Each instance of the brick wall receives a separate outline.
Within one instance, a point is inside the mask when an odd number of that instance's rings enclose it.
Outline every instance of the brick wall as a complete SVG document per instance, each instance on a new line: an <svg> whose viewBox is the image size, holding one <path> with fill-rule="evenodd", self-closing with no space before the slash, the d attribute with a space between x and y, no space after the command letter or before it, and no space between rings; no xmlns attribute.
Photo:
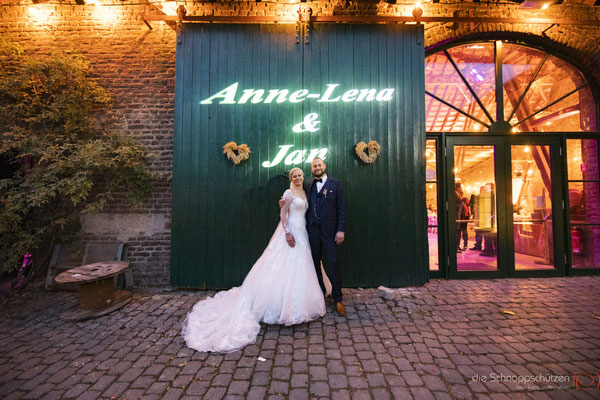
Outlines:
<svg viewBox="0 0 600 400"><path fill-rule="evenodd" d="M135 283L145 285L168 285L169 279L172 149L175 60L175 31L165 23L153 23L152 31L137 17L152 10L146 6L129 6L121 2L107 9L110 14L99 14L96 6L80 6L50 2L31 7L48 12L42 15L33 13L28 5L0 5L0 34L21 44L28 51L49 55L57 49L81 53L90 62L94 78L114 96L116 112L119 118L117 125L112 128L132 137L152 153L151 170L162 173L153 182L153 194L141 209L131 210L124 201L112 203L104 215L83 217L84 239L127 241ZM114 221L110 225L102 221Z"/></svg>
<svg viewBox="0 0 600 400"><path fill-rule="evenodd" d="M55 49L72 50L83 54L91 64L96 80L114 95L116 110L121 120L115 129L134 138L156 156L151 163L151 170L164 173L154 180L154 194L141 209L132 210L117 201L105 214L87 217L83 221L85 239L124 240L130 244L130 257L136 283L143 285L167 285L169 281L172 149L176 33L173 23L150 21L151 30L140 18L143 14L161 14L155 7L140 2L100 0L106 6L76 5L74 1L50 2L33 6L29 1L3 0L0 10L0 34L23 45L29 51L48 55ZM425 47L467 36L481 37L488 32L515 32L527 35L546 44L554 44L581 62L600 82L600 28L596 26L553 26L542 35L548 25L431 23L425 26ZM424 16L466 16L495 17L525 17L538 16L577 19L600 19L600 7L592 7L593 1L567 1L542 12L522 11L515 5L504 2L498 3L442 2L436 4L423 2ZM183 2L190 15L294 15L297 5L274 2L235 2L205 3ZM413 2L394 5L385 3L336 0L305 3L313 8L313 15L411 15Z"/></svg>

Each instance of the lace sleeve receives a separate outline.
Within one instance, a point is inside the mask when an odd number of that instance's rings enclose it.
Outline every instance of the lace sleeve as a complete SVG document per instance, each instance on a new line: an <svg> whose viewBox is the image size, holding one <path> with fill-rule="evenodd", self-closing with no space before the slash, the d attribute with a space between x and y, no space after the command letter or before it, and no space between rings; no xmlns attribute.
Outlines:
<svg viewBox="0 0 600 400"><path fill-rule="evenodd" d="M280 213L280 217L282 224L285 233L289 233L288 228L288 214L290 205L293 198L293 197L290 190L289 189L284 192L283 196L284 204L281 208Z"/></svg>

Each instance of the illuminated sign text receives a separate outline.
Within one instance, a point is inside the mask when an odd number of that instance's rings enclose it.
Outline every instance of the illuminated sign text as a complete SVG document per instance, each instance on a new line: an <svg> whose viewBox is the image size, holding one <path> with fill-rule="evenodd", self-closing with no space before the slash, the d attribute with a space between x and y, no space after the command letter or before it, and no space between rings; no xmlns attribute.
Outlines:
<svg viewBox="0 0 600 400"><path fill-rule="evenodd" d="M339 84L328 83L323 93L312 93L306 89L301 89L291 92L287 89L244 89L238 94L239 82L236 82L200 102L201 105L220 104L226 105L239 104L267 104L298 103L313 99L320 103L335 103L340 102L344 103L355 102L387 102L393 100L394 88L376 89L349 89L344 92L339 88ZM324 161L329 150L325 148L319 148L308 150L291 150L294 145L280 145L277 153L271 161L265 161L260 164L266 168L274 167L282 162L287 166L304 162L309 163L315 158L320 156ZM305 115L303 119L292 126L292 132L300 134L304 133L315 134L320 130L321 122L317 113L311 112Z"/></svg>
<svg viewBox="0 0 600 400"><path fill-rule="evenodd" d="M275 157L272 161L266 161L262 163L262 166L268 168L278 165L285 158L284 164L287 165L298 164L303 162L310 163L314 158L318 157L325 160L328 150L327 148L315 149L311 149L310 152L306 158L307 150L297 150L290 152L292 153L287 154L289 150L294 146L292 145L281 145L279 151Z"/></svg>
<svg viewBox="0 0 600 400"><path fill-rule="evenodd" d="M395 88L386 88L381 90L373 89L351 89L342 93L337 89L340 84L327 84L327 88L323 94L317 93L311 93L306 89L300 89L290 93L289 89L273 89L266 91L263 89L244 89L238 98L238 89L239 83L236 82L231 85L207 98L200 102L201 105L213 104L213 101L218 101L218 104L245 104L249 102L253 104L263 103L270 104L274 102L278 104L287 102L294 103L302 102L308 99L317 99L317 102L354 102L373 101L384 102L392 100Z"/></svg>

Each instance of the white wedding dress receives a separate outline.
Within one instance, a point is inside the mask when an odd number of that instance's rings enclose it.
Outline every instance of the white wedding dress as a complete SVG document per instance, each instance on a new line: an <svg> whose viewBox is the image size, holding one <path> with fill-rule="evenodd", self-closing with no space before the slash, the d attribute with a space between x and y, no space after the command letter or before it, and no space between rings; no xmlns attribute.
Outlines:
<svg viewBox="0 0 600 400"><path fill-rule="evenodd" d="M182 333L188 347L199 351L232 352L254 342L260 330L260 321L270 324L292 325L310 321L325 314L325 303L314 268L305 222L305 213L308 207L307 201L292 194L291 190L286 190L283 197L285 203L281 210L281 219L267 247L251 269L240 287L235 287L227 291L223 291L196 303L184 322ZM286 243L284 225L295 239L295 247L291 247ZM325 281L326 286L330 286L329 282Z"/></svg>

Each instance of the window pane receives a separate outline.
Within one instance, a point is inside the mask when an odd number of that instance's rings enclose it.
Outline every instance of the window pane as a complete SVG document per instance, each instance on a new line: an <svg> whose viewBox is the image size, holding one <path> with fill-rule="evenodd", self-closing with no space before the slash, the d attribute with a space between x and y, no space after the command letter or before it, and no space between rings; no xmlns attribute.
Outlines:
<svg viewBox="0 0 600 400"><path fill-rule="evenodd" d="M600 182L569 182L569 203L571 224L582 223L600 223Z"/></svg>
<svg viewBox="0 0 600 400"><path fill-rule="evenodd" d="M567 156L568 178L570 180L596 180L600 179L598 168L598 153L597 140L591 139L567 139Z"/></svg>
<svg viewBox="0 0 600 400"><path fill-rule="evenodd" d="M438 227L429 227L428 230L429 257L429 265L430 271L439 271L439 267L438 234Z"/></svg>
<svg viewBox="0 0 600 400"><path fill-rule="evenodd" d="M505 92L505 119L509 116L531 80L541 61L543 60L545 53L539 50L509 43L503 43L503 84Z"/></svg>
<svg viewBox="0 0 600 400"><path fill-rule="evenodd" d="M495 78L494 43L478 43L450 48L448 52L457 65L460 71L486 108L492 117L495 118L496 107L495 96ZM483 117L483 122L490 122L481 109L478 104L473 104L471 110L478 118Z"/></svg>
<svg viewBox="0 0 600 400"><path fill-rule="evenodd" d="M426 140L426 181L433 181L437 180L436 163L436 139Z"/></svg>
<svg viewBox="0 0 600 400"><path fill-rule="evenodd" d="M471 118L464 115L449 107L428 95L425 96L426 128L426 132L476 132L487 131L487 128ZM476 115L472 115L475 117L481 119Z"/></svg>
<svg viewBox="0 0 600 400"><path fill-rule="evenodd" d="M456 243L455 247L458 271L480 270L497 270L497 232L494 151L494 146L472 146L463 145L454 147L454 157L455 197L451 203L454 224L449 228L455 231Z"/></svg>
<svg viewBox="0 0 600 400"><path fill-rule="evenodd" d="M480 107L457 71L443 52L439 52L425 59L425 87L427 91L440 98L459 109L487 123L490 123L489 119L485 116L483 111ZM471 128L465 125L459 126L454 126L456 122L461 122L477 123L470 119L435 100L430 96L426 95L427 131L450 131L465 131ZM446 125L449 120L453 123L447 128L440 126ZM469 77L465 77L469 81Z"/></svg>
<svg viewBox="0 0 600 400"><path fill-rule="evenodd" d="M582 107L586 107L586 103L580 100L584 97L584 92L590 90L587 88L583 88L541 112L534 117L516 126L521 132L527 131L534 132L570 132L587 131L591 130L591 125L588 123L584 125L585 120L581 119L582 111ZM517 112L516 116L511 120L511 124L515 124L524 118L523 113ZM585 110L585 113L589 114L591 110Z"/></svg>
<svg viewBox="0 0 600 400"><path fill-rule="evenodd" d="M551 185L550 146L531 146L520 145L511 147L513 222L515 270L554 269L553 225L551 195Z"/></svg>
<svg viewBox="0 0 600 400"><path fill-rule="evenodd" d="M437 183L426 183L426 201L427 205L428 225L431 226L438 226L437 199Z"/></svg>
<svg viewBox="0 0 600 400"><path fill-rule="evenodd" d="M572 264L573 268L600 268L600 226L580 226L571 228L572 254Z"/></svg>
<svg viewBox="0 0 600 400"><path fill-rule="evenodd" d="M517 120L521 120L555 101L586 83L586 81L580 71L565 61L554 56L549 56L535 80L527 92L523 101L517 110L515 115Z"/></svg>
<svg viewBox="0 0 600 400"><path fill-rule="evenodd" d="M437 174L436 155L437 151L436 146L437 139L426 140L426 180L431 181L426 183L426 197L428 224L429 263L431 271L439 271L438 240L438 202L437 191L438 187L436 182L431 182L437 179Z"/></svg>

